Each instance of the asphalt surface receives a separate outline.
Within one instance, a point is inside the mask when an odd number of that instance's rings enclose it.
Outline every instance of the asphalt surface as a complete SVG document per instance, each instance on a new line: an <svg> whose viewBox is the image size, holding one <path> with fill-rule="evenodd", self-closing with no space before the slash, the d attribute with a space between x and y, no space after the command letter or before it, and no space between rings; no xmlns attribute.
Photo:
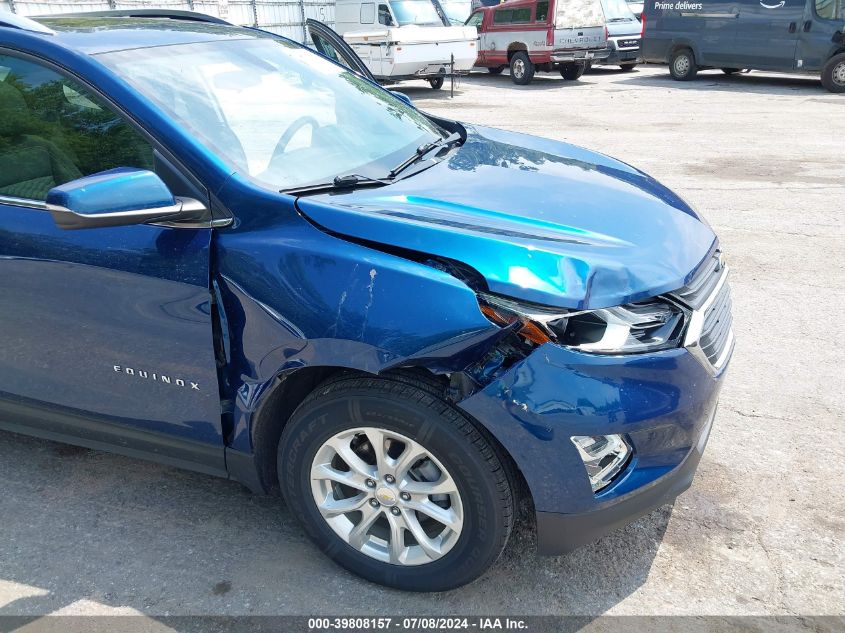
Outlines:
<svg viewBox="0 0 845 633"><path fill-rule="evenodd" d="M648 68L629 73L601 69L573 83L554 75L539 75L529 87L515 87L507 76L479 74L461 81L453 99L420 83L401 86L423 110L464 120L577 143L619 158L649 172L693 203L716 228L733 271L734 323L738 343L710 441L691 490L669 505L591 546L557 559L535 555L531 531L520 528L501 559L485 577L465 588L434 596L387 590L361 580L335 566L307 541L281 499L254 497L236 483L109 454L3 433L0 439L0 615L143 613L152 616L171 614L691 614L845 614L845 364L842 359L845 344L845 96L826 93L814 79L757 73L731 77L704 72L695 83L674 83L663 68Z"/></svg>

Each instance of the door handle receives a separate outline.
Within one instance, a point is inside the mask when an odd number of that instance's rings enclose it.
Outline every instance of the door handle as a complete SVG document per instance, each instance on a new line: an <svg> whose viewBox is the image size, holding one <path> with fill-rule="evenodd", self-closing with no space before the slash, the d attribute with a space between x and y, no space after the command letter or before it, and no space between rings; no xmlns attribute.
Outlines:
<svg viewBox="0 0 845 633"><path fill-rule="evenodd" d="M795 33L797 29L797 23L792 21L789 25L788 32L791 33Z"/></svg>
<svg viewBox="0 0 845 633"><path fill-rule="evenodd" d="M806 32L810 32L812 27L812 20L808 20L804 22L803 27L803 31Z"/></svg>

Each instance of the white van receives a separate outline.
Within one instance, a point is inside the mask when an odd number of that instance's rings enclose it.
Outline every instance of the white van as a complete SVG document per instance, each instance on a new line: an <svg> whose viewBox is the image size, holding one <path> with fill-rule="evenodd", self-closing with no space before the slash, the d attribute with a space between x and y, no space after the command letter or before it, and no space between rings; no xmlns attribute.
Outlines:
<svg viewBox="0 0 845 633"><path fill-rule="evenodd" d="M477 29L466 26L446 26L431 0L336 0L335 29L352 48L379 81L396 81L408 79L427 79L435 90L441 87L448 72L468 73L477 58ZM454 68L449 67L454 55Z"/></svg>

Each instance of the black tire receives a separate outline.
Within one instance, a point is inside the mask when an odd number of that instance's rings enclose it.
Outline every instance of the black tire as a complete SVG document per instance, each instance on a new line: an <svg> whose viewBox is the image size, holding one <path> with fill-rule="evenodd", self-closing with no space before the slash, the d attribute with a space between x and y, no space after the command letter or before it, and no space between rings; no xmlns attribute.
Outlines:
<svg viewBox="0 0 845 633"><path fill-rule="evenodd" d="M698 70L693 53L689 48L684 48L675 51L671 54L669 62L669 68L672 78L679 81L688 81L694 79Z"/></svg>
<svg viewBox="0 0 845 633"><path fill-rule="evenodd" d="M441 89L444 84L445 78L443 77L437 77L429 80L430 86L431 84L432 89L438 90Z"/></svg>
<svg viewBox="0 0 845 633"><path fill-rule="evenodd" d="M489 73L493 75L497 75L501 74L506 67L507 66L499 66L497 67L488 67L487 69Z"/></svg>
<svg viewBox="0 0 845 633"><path fill-rule="evenodd" d="M825 65L821 74L821 81L823 86L832 93L841 93L845 92L845 53L841 53L831 58Z"/></svg>
<svg viewBox="0 0 845 633"><path fill-rule="evenodd" d="M510 75L513 82L517 85L527 85L532 81L535 73L535 66L531 61L527 53L523 51L518 51L512 57L510 63Z"/></svg>
<svg viewBox="0 0 845 633"><path fill-rule="evenodd" d="M327 382L319 387L298 407L285 427L278 448L278 467L280 487L292 515L299 518L307 534L329 557L348 570L376 583L411 591L444 591L469 583L485 572L496 560L505 546L513 524L515 479L508 460L500 460L496 452L469 419L442 399L431 385L413 378L402 377L344 377ZM310 470L315 455L326 440L343 431L366 426L376 427L401 434L419 443L449 471L459 491L463 508L463 527L452 549L433 562L411 566L392 564L371 557L354 548L334 532L318 510L311 491Z"/></svg>
<svg viewBox="0 0 845 633"><path fill-rule="evenodd" d="M631 64L622 64L620 65L620 69L624 72L629 72L633 70L637 66L636 62Z"/></svg>
<svg viewBox="0 0 845 633"><path fill-rule="evenodd" d="M735 68L721 68L721 70L724 74L728 75L732 75L741 72L741 69Z"/></svg>
<svg viewBox="0 0 845 633"><path fill-rule="evenodd" d="M567 80L578 80L584 73L586 68L585 64L574 63L572 64L565 64L560 67L559 72L562 77Z"/></svg>

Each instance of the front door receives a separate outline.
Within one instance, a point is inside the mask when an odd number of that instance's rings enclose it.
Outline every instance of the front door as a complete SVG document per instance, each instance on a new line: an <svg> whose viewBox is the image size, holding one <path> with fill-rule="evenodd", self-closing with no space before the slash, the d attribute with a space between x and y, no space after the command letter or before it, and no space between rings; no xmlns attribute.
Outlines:
<svg viewBox="0 0 845 633"><path fill-rule="evenodd" d="M162 168L150 142L91 91L49 66L0 50L0 332L4 333L0 356L0 426L91 445L155 454L163 461L216 473L224 473L220 404L212 331L209 279L210 230L145 225L70 231L58 229L43 204L50 187L114 167Z"/></svg>
<svg viewBox="0 0 845 633"><path fill-rule="evenodd" d="M376 79L365 63L343 39L340 35L326 25L316 20L310 18L306 20L306 25L316 50L324 56L376 83Z"/></svg>
<svg viewBox="0 0 845 633"><path fill-rule="evenodd" d="M800 30L796 66L800 69L814 71L821 70L830 57L845 43L845 0L808 0Z"/></svg>
<svg viewBox="0 0 845 633"><path fill-rule="evenodd" d="M738 67L780 70L793 70L795 63L795 53L804 11L805 0L741 0L739 15L737 20L736 59Z"/></svg>

